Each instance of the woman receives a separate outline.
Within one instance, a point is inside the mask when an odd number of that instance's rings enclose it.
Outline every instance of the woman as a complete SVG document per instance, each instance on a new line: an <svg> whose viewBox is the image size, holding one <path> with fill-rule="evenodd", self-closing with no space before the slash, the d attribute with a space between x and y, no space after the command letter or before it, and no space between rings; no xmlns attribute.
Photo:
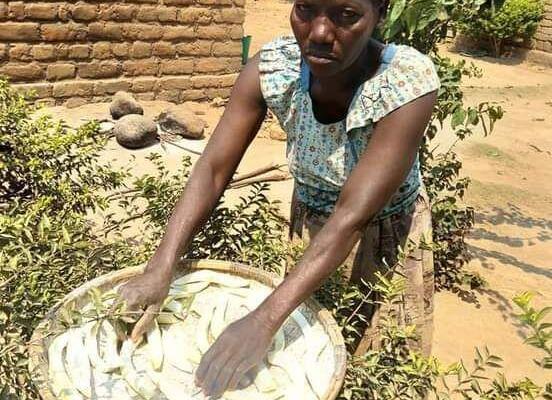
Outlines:
<svg viewBox="0 0 552 400"><path fill-rule="evenodd" d="M349 257L353 262L351 277L352 281L373 280L374 271L397 261L397 247L411 240L415 242L431 228L428 204L423 195L417 153L435 102L439 81L431 61L411 47L379 44L370 37L385 12L387 4L378 0L296 0L291 15L294 38L281 38L267 45L246 66L236 82L229 103L202 156L198 161L168 224L164 237L142 276L135 278L120 290L130 308L148 307L133 331L133 339L138 338L155 315L168 292L174 266L217 203L248 146L256 134L269 108L276 116L288 137L289 168L295 179L291 232L310 240L310 244L299 262L282 283L255 311L229 326L204 356L196 373L197 384L209 395L216 396L236 386L241 377L265 356L273 335L293 310L314 292L330 274ZM431 329L433 272L431 255L418 248L400 268L409 281L399 315L400 323L416 324L421 335L421 347L427 354L431 341ZM357 349L360 353L377 343L377 310L365 310L372 321Z"/></svg>

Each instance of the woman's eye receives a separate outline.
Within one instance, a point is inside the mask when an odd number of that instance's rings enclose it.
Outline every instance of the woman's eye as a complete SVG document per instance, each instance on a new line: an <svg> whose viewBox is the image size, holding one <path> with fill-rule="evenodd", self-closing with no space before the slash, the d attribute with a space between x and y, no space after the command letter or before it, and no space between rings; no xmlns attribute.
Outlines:
<svg viewBox="0 0 552 400"><path fill-rule="evenodd" d="M359 15L355 12L351 10L343 10L341 13L342 18L347 19L352 19L358 16Z"/></svg>

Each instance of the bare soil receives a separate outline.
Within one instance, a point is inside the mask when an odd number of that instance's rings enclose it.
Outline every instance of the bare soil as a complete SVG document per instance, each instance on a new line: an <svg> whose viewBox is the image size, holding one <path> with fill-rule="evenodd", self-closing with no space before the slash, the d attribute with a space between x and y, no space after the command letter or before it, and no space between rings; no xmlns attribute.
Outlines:
<svg viewBox="0 0 552 400"><path fill-rule="evenodd" d="M515 320L516 309L511 300L514 295L523 291L536 292L535 306L552 305L552 155L552 70L528 64L518 59L473 58L450 52L444 45L442 51L454 59L465 59L482 69L482 79L469 79L464 83L466 100L473 104L484 101L497 102L505 108L506 114L489 138L479 134L459 144L457 149L464 163L463 173L473 180L465 201L475 208L477 224L468 239L473 256L469 268L482 274L490 285L475 296L461 297L448 291L436 294L434 342L433 354L446 363L463 359L470 363L476 346L488 346L491 351L503 358L506 375L513 380L528 376L541 384L550 379L532 360L541 354L522 343L525 333ZM253 0L248 3L245 32L253 37L251 55L272 38L290 33L288 18L291 3L275 0ZM239 168L239 172L246 172L272 162L285 162L285 143L269 139L278 135L279 129L273 121L264 125L260 135L252 144ZM157 146L133 152L122 149L113 141L104 155L118 166L129 167L138 174L151 170L145 155L155 151L161 153L171 169L177 167L181 156L187 153L171 145ZM107 117L107 105L99 104L69 110L59 107L47 110L76 126L85 119ZM288 215L293 181L272 184L270 197L281 201L283 214ZM209 131L213 130L224 109L208 104L192 104L209 124ZM454 137L446 127L438 138L441 148L446 150L454 141ZM145 104L146 113L158 114L167 104L157 102ZM231 202L244 191L234 190L226 195ZM190 144L184 141L180 143L200 148L205 142Z"/></svg>

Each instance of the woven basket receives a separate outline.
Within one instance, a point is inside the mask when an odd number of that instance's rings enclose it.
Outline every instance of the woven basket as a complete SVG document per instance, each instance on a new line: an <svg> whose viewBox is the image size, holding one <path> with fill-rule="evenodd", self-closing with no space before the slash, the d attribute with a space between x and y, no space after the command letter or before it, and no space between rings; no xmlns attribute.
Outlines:
<svg viewBox="0 0 552 400"><path fill-rule="evenodd" d="M53 335L48 335L49 331L59 328L56 316L60 309L72 301L78 309L89 301L88 293L91 288L99 288L102 292L109 290L118 285L141 273L144 267L140 267L133 267L107 274L90 281L73 291L52 308L35 330L29 344L29 367L33 381L44 400L57 400L51 391L48 382L48 358L47 351ZM347 356L343 338L337 324L329 312L321 307L315 300L309 299L304 303L313 313L324 328L333 345L335 357L335 370L328 390L322 400L334 400L338 395L344 380ZM226 273L257 281L272 288L276 287L282 279L276 275L238 263L212 260L184 260L177 269L175 279L187 274L192 270L207 269Z"/></svg>

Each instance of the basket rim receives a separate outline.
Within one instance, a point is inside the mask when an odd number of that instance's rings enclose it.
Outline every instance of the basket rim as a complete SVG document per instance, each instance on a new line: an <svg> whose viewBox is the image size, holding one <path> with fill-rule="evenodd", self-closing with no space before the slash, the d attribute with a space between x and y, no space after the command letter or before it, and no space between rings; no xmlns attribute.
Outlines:
<svg viewBox="0 0 552 400"><path fill-rule="evenodd" d="M48 381L48 365L47 350L45 342L48 336L48 324L55 319L57 313L62 306L76 300L84 298L92 288L102 288L113 287L143 272L145 264L114 271L95 278L76 288L65 296L49 310L35 329L28 345L29 351L29 370L34 384L43 400L57 400L56 396L52 393ZM322 325L334 348L335 371L323 400L335 400L339 394L345 378L347 358L347 352L341 330L337 323L329 311L321 306L314 298L310 297L303 303L312 311L316 318ZM257 281L275 289L284 279L273 273L255 268L243 263L212 259L183 259L178 263L173 280L192 271L205 269L228 273Z"/></svg>

